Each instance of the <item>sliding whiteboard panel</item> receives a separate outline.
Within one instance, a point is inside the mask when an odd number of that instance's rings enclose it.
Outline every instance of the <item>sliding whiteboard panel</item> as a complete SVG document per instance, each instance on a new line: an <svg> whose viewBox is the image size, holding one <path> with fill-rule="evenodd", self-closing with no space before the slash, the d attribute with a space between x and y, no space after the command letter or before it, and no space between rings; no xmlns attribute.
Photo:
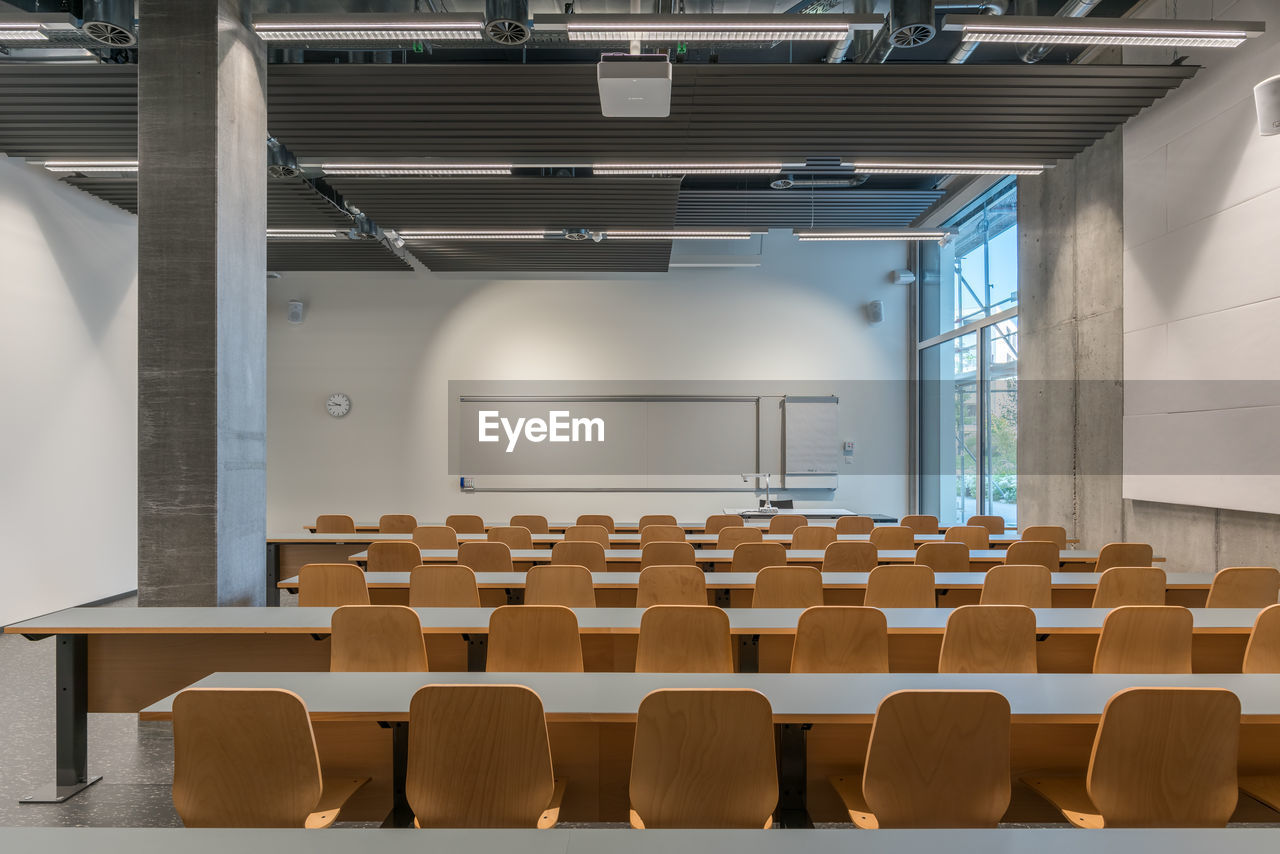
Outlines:
<svg viewBox="0 0 1280 854"><path fill-rule="evenodd" d="M841 456L838 435L838 397L786 396L783 407L785 487L790 488L826 488L833 489L837 487L837 469Z"/></svg>

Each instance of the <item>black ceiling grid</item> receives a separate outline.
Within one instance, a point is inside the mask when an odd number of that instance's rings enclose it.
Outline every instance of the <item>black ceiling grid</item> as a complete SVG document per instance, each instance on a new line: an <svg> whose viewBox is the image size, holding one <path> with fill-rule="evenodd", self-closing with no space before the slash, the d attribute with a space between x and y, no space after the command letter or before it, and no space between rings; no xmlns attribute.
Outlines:
<svg viewBox="0 0 1280 854"><path fill-rule="evenodd" d="M399 257L380 241L368 240L330 239L278 240L273 239L267 241L267 269L274 271L294 272L305 271L329 272L408 271L414 269L407 261Z"/></svg>
<svg viewBox="0 0 1280 854"><path fill-rule="evenodd" d="M826 189L814 190L797 187L787 190L681 190L676 217L676 228L815 228L908 227L945 193L938 190L840 190Z"/></svg>
<svg viewBox="0 0 1280 854"><path fill-rule="evenodd" d="M406 248L429 269L435 272L545 272L549 273L606 272L667 272L672 246L671 241L621 241L596 243L590 240L574 241L553 238L548 240L488 241L454 241L432 242L407 240Z"/></svg>

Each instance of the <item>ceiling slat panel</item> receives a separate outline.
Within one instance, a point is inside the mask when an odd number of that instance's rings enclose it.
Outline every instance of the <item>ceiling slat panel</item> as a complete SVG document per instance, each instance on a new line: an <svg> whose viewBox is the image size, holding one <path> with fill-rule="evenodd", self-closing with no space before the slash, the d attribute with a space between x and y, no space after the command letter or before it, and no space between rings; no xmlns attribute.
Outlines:
<svg viewBox="0 0 1280 854"><path fill-rule="evenodd" d="M683 191L680 195L676 224L680 228L716 227L765 228L907 227L944 195L942 191L897 191L808 189L794 188L789 190L710 191L706 190Z"/></svg>
<svg viewBox="0 0 1280 854"><path fill-rule="evenodd" d="M466 241L436 242L408 241L406 248L429 269L436 272L573 272L665 272L669 268L671 241L596 243L588 241L546 240L542 241Z"/></svg>

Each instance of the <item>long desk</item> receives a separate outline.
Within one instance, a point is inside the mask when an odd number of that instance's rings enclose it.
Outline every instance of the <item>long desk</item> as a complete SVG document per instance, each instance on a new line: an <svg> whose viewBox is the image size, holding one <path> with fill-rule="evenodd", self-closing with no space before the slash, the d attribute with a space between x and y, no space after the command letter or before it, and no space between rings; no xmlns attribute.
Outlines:
<svg viewBox="0 0 1280 854"><path fill-rule="evenodd" d="M817 521L832 521L844 516L862 515L869 518L877 525L892 525L898 521L896 517L878 513L857 513L843 509L825 510L798 509L782 511L778 515L802 515ZM706 519L685 519L676 523L688 532L702 532L705 528ZM744 522L749 526L767 527L772 516L766 515L757 515L755 511L742 511L751 512L751 516L744 516ZM639 528L638 520L615 520L614 525L616 531L625 532L637 532ZM577 524L576 520L548 520L548 526L551 531L562 533L566 529ZM370 523L357 523L355 527L359 534L374 533L378 532L378 525ZM507 521L485 521L485 529L507 525ZM301 527L306 531L315 532L315 523L306 523ZM442 521L420 521L419 525L444 525Z"/></svg>

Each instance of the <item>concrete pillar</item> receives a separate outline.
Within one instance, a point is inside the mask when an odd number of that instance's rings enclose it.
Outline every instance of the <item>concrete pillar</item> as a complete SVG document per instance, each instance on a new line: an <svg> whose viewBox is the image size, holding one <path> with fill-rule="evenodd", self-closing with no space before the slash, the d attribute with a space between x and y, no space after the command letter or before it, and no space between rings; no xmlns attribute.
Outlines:
<svg viewBox="0 0 1280 854"><path fill-rule="evenodd" d="M139 17L145 34L139 67L139 501L139 600L141 605L246 605L264 602L265 480L265 388L266 158L265 47L248 26L249 0L141 0Z"/></svg>

